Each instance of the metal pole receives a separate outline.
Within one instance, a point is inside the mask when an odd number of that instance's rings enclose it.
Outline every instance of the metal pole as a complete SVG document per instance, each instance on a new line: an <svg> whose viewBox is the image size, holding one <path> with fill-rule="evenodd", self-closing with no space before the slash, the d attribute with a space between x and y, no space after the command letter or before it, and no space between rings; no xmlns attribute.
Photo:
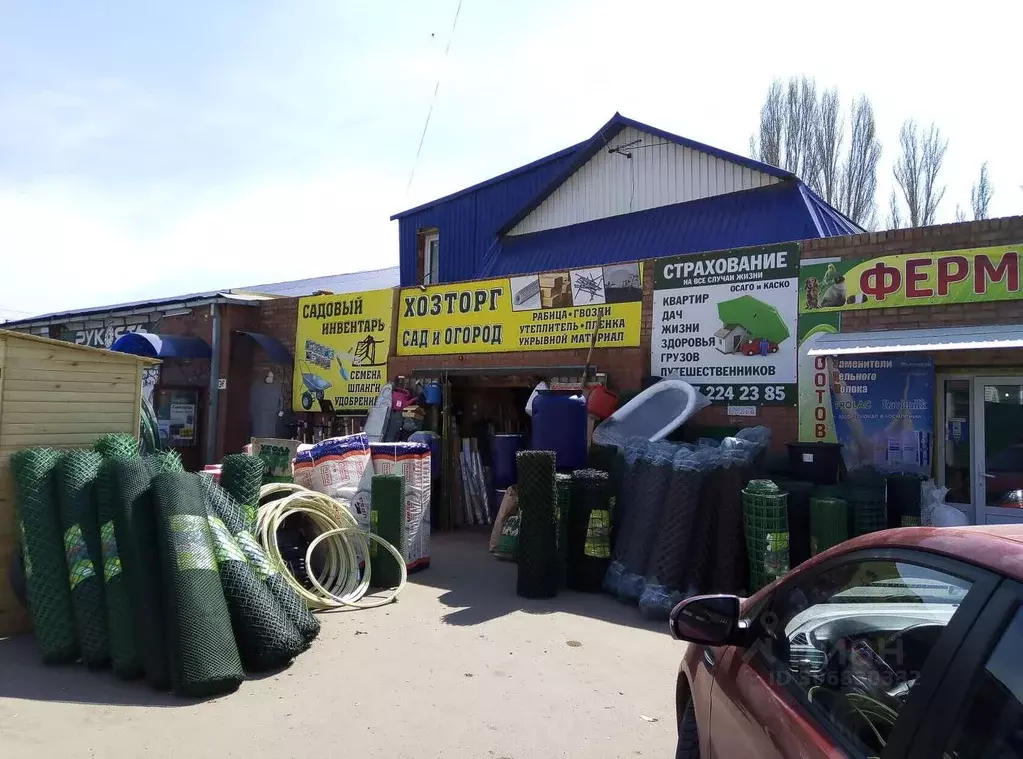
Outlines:
<svg viewBox="0 0 1023 759"><path fill-rule="evenodd" d="M211 360L210 368L205 445L205 459L207 464L216 464L217 440L218 436L219 392L221 337L221 316L219 306L216 302L210 305L212 320Z"/></svg>

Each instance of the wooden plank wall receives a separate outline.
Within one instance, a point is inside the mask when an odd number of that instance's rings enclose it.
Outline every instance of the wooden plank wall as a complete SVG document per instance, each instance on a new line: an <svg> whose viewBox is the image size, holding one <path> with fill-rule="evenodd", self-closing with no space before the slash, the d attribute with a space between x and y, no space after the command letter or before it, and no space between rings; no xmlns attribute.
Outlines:
<svg viewBox="0 0 1023 759"><path fill-rule="evenodd" d="M11 593L7 576L17 533L16 529L9 459L11 453L27 447L88 447L99 436L106 433L125 432L137 435L140 404L141 364L135 357L99 352L8 335L0 337L0 636L28 630L30 622Z"/></svg>

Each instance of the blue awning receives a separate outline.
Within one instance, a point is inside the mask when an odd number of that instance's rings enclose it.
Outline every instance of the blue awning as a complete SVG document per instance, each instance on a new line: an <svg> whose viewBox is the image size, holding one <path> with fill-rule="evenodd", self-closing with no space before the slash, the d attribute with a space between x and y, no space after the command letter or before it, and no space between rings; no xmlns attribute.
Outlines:
<svg viewBox="0 0 1023 759"><path fill-rule="evenodd" d="M261 333L237 330L237 334L245 335L249 337L262 347L276 364L288 365L292 363L292 359L291 355L285 346L278 340L271 336Z"/></svg>
<svg viewBox="0 0 1023 759"><path fill-rule="evenodd" d="M200 338L187 336L169 335L136 332L124 334L113 343L111 350L134 355L156 358L202 358L209 359L212 354L209 344Z"/></svg>

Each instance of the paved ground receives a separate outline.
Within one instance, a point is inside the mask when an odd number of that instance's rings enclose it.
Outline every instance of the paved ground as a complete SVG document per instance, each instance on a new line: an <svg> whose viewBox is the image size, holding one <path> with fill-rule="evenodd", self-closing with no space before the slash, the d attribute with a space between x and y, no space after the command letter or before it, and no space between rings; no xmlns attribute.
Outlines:
<svg viewBox="0 0 1023 759"><path fill-rule="evenodd" d="M0 754L6 759L49 757L220 757L341 757L524 759L528 757L666 757L672 755L674 735L674 681L680 652L661 624L645 624L636 610L606 597L566 593L549 602L527 602L515 596L515 567L490 558L481 534L436 537L432 549L433 567L415 576L398 603L381 609L328 615L320 639L286 671L244 683L235 695L195 704L152 692L140 683L121 684L109 674L88 673L76 668L47 669L39 665L32 638L0 639Z"/></svg>

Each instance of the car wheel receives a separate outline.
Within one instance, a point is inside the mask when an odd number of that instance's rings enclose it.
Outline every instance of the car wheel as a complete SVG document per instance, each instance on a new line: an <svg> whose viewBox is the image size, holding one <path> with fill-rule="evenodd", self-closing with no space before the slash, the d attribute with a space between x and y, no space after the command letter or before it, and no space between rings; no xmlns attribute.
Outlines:
<svg viewBox="0 0 1023 759"><path fill-rule="evenodd" d="M700 753L697 725L693 700L689 699L678 727L678 739L676 753L676 759L699 759Z"/></svg>

